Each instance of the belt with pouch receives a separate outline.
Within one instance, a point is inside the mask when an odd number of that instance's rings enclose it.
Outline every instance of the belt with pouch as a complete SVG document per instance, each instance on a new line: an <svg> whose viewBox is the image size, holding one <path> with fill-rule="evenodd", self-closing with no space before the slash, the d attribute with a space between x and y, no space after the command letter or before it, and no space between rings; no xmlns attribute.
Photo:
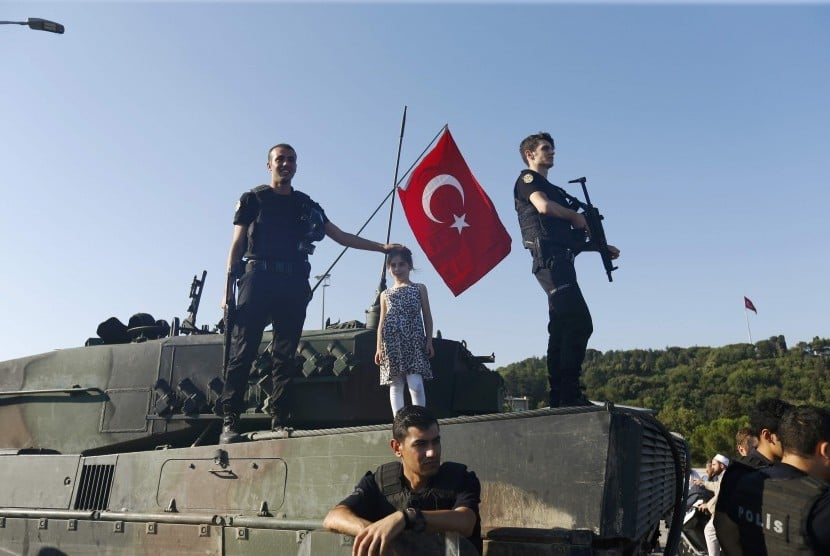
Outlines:
<svg viewBox="0 0 830 556"><path fill-rule="evenodd" d="M536 259L545 260L551 260L555 262L557 260L566 260L573 263L575 258L575 251L565 246L557 245L553 245L548 242L542 241L538 238L531 241L524 241L523 246L531 251L532 256Z"/></svg>

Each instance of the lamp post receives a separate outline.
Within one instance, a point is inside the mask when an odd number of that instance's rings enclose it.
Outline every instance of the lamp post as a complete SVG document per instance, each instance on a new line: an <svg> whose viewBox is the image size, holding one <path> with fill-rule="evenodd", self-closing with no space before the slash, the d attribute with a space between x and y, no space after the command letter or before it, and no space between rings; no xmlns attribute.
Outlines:
<svg viewBox="0 0 830 556"><path fill-rule="evenodd" d="M26 25L33 30L39 30L59 34L63 34L65 29L62 24L40 18L28 18L27 21L0 21L0 24L7 24Z"/></svg>
<svg viewBox="0 0 830 556"><path fill-rule="evenodd" d="M325 329L325 297L326 289L329 285L330 274L326 273L326 274L314 276L317 281L324 281L321 285L323 289L322 298L321 324L321 330Z"/></svg>

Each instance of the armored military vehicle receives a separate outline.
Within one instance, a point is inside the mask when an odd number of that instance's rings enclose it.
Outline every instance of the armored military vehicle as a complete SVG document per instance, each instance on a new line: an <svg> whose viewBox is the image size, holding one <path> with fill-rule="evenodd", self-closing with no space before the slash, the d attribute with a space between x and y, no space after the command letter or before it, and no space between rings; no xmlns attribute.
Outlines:
<svg viewBox="0 0 830 556"><path fill-rule="evenodd" d="M362 475L390 459L391 416L387 390L378 385L378 371L373 362L376 329L357 321L304 332L297 354L298 373L292 393L293 430L271 431L256 378L269 370L267 331L246 398L249 410L241 419L245 442L217 446L221 422L211 412L222 383L223 334L195 324L205 272L200 280L194 277L189 317L169 323L138 313L125 325L115 318L105 321L85 346L0 362L0 551L12 554L201 554L350 555L352 537L321 530L326 511L349 493ZM435 338L434 380L427 383L427 403L440 419L444 459L466 463L481 479L484 552L488 556L567 554L638 555L655 551L662 521L670 524L666 553L676 548L688 467L686 442L668 433L650 412L600 403L589 407L503 412L503 381L485 365L493 356L474 356L464 341ZM406 535L396 543L395 554L470 554L471 544L456 536Z"/></svg>

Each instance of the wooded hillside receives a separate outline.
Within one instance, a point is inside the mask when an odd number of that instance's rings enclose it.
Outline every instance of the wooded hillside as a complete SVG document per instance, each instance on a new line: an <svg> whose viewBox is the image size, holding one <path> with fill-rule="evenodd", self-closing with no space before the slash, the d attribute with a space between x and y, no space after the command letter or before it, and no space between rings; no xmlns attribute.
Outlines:
<svg viewBox="0 0 830 556"><path fill-rule="evenodd" d="M749 409L763 397L778 397L795 404L827 406L830 399L830 383L827 379L830 365L830 340L816 337L810 343L802 342L788 349L784 336L777 336L751 344L737 344L720 347L669 347L662 350L588 351L583 369L583 379L588 397L592 400L656 409L661 422L671 430L681 434L690 442L693 464L700 465L715 454L735 455L734 434L739 427L747 425ZM531 408L547 406L546 358L535 357L496 369L505 378L508 396L529 396Z"/></svg>

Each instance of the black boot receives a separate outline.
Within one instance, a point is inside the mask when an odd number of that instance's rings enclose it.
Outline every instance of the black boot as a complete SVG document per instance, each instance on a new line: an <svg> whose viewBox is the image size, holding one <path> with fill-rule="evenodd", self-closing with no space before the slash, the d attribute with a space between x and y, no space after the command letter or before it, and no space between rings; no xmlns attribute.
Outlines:
<svg viewBox="0 0 830 556"><path fill-rule="evenodd" d="M586 407L596 405L583 395L585 394L580 393L580 394L570 399L564 400L560 403L560 407L575 407L582 406Z"/></svg>
<svg viewBox="0 0 830 556"><path fill-rule="evenodd" d="M566 407L589 406L595 405L584 395L583 387L577 378L577 380L564 380L563 382L559 407Z"/></svg>
<svg viewBox="0 0 830 556"><path fill-rule="evenodd" d="M273 405L268 407L271 418L271 431L279 431L290 430L290 417L288 412L277 406Z"/></svg>
<svg viewBox="0 0 830 556"><path fill-rule="evenodd" d="M241 436L239 432L239 414L232 410L226 410L226 411L223 417L223 427L219 439L219 444L227 444L239 442L241 441Z"/></svg>
<svg viewBox="0 0 830 556"><path fill-rule="evenodd" d="M549 408L556 408L560 407L560 393L551 391L549 394Z"/></svg>
<svg viewBox="0 0 830 556"><path fill-rule="evenodd" d="M272 415L271 428L272 432L281 432L285 434L289 434L294 430L287 425L287 418L276 415Z"/></svg>

